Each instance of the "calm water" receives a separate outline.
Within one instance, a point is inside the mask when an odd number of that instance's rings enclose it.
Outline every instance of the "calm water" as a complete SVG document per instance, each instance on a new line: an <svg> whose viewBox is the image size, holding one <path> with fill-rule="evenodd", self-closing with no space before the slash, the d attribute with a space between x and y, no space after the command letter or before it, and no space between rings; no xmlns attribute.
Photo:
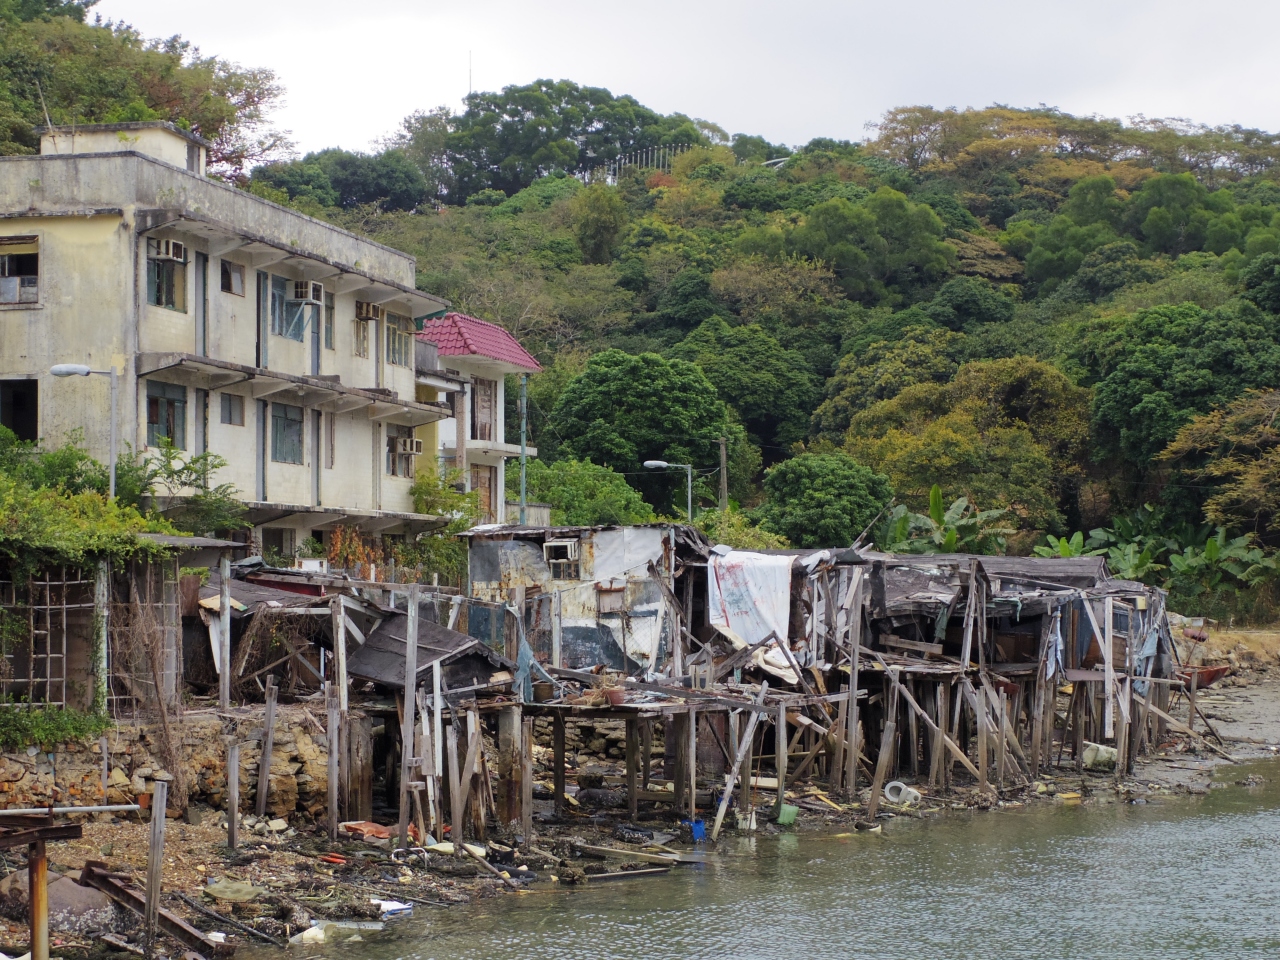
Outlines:
<svg viewBox="0 0 1280 960"><path fill-rule="evenodd" d="M1225 771L1234 780L1254 771L1269 779L1263 787L1219 789L1200 801L1174 800L1142 806L1054 807L954 815L932 822L896 820L880 835L763 837L739 840L721 844L716 864L680 867L669 875L574 889L549 888L446 911L419 906L417 915L362 943L326 944L311 955L352 960L466 960L593 958L604 960L831 958L1151 958L1280 958L1280 765L1273 762Z"/></svg>

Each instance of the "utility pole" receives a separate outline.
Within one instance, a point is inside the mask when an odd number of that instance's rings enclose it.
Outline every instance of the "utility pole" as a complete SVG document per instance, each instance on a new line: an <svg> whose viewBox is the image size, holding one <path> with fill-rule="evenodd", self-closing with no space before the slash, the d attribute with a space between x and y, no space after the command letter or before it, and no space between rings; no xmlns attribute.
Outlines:
<svg viewBox="0 0 1280 960"><path fill-rule="evenodd" d="M522 374L520 390L520 414L521 418L520 437L520 489L519 512L519 525L524 526L527 521L527 428L528 423L527 410L527 394L528 374Z"/></svg>
<svg viewBox="0 0 1280 960"><path fill-rule="evenodd" d="M721 512L726 512L728 508L728 488L727 465L727 443L726 438L722 436L719 440L720 456L720 475L719 508Z"/></svg>

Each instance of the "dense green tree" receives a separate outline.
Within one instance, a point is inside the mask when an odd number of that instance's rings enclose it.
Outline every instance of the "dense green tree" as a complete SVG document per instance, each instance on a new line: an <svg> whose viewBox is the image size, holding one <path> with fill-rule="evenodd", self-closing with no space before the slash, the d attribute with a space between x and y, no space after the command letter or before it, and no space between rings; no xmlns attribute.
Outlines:
<svg viewBox="0 0 1280 960"><path fill-rule="evenodd" d="M958 369L964 341L963 335L935 328L911 327L902 332L901 339L878 341L864 351L852 351L844 356L836 372L826 385L826 398L813 414L811 429L815 437L841 444L855 414L883 400L891 399L907 387L926 382L944 383L952 379Z"/></svg>
<svg viewBox="0 0 1280 960"><path fill-rule="evenodd" d="M1117 458L1140 470L1175 438L1180 428L1195 416L1237 398L1248 388L1280 387L1280 320L1247 303L1206 310L1192 304L1151 308L1117 321L1100 323L1084 341L1098 378L1093 401L1093 421L1099 456Z"/></svg>
<svg viewBox="0 0 1280 960"><path fill-rule="evenodd" d="M1212 215L1205 207L1209 190L1189 173L1157 176L1149 179L1127 204L1124 214L1125 221L1152 253L1178 254L1200 249L1205 241L1206 230Z"/></svg>
<svg viewBox="0 0 1280 960"><path fill-rule="evenodd" d="M312 159L259 165L251 173L251 185L263 184L275 190L283 190L290 200L304 199L313 201L323 207L338 206L339 196L323 166Z"/></svg>
<svg viewBox="0 0 1280 960"><path fill-rule="evenodd" d="M166 120L199 133L212 143L209 157L211 173L238 181L244 180L246 167L275 155L288 141L268 124L266 115L282 94L270 69L247 70L215 57L206 57L180 37L150 41L123 23L97 25L82 23L86 4L48 0L9 0L0 11L0 154L34 153L39 149L35 128L44 125L46 114L56 124Z"/></svg>
<svg viewBox="0 0 1280 960"><path fill-rule="evenodd" d="M1014 303L1007 297L1003 295L986 279L978 277L954 277L946 282L923 310L940 326L959 331L976 324L1008 322L1014 316Z"/></svg>
<svg viewBox="0 0 1280 960"><path fill-rule="evenodd" d="M571 207L577 237L584 259L588 263L606 263L611 260L614 247L627 221L627 209L618 191L603 184L592 184L574 196Z"/></svg>
<svg viewBox="0 0 1280 960"><path fill-rule="evenodd" d="M558 525L591 526L605 524L635 524L652 522L655 518L653 509L622 475L609 468L589 462L570 459L548 463L536 459L529 461L526 480L529 501L550 504L552 523ZM518 470L508 470L508 500L519 498Z"/></svg>
<svg viewBox="0 0 1280 960"><path fill-rule="evenodd" d="M1244 296L1262 309L1273 314L1280 314L1280 254L1270 253L1260 256L1251 263L1243 275Z"/></svg>
<svg viewBox="0 0 1280 960"><path fill-rule="evenodd" d="M800 353L785 349L758 324L733 327L720 317L712 317L705 321L670 351L670 355L693 363L700 367L721 398L734 408L754 440L773 449L769 461L779 459L780 451L804 437L810 413L818 395L817 380Z"/></svg>
<svg viewBox="0 0 1280 960"><path fill-rule="evenodd" d="M732 420L727 405L717 396L714 388L697 365L678 359L668 360L656 354L630 355L612 348L590 358L583 372L570 381L559 397L549 425L560 439L560 453L609 467L628 476L628 482L641 491L648 502L660 511L671 511L674 504L684 504L684 471L648 471L642 465L648 459L693 465L698 471L716 467L719 459L719 437L729 437L731 458L740 464L751 456L742 426ZM731 467L731 479L744 477Z"/></svg>
<svg viewBox="0 0 1280 960"><path fill-rule="evenodd" d="M338 204L347 207L363 204L378 203L391 210L411 210L427 197L427 186L422 174L401 150L390 149L371 155L336 149L329 149L313 154L308 154L303 163L313 163L324 171L338 197Z"/></svg>
<svg viewBox="0 0 1280 960"><path fill-rule="evenodd" d="M890 501L893 492L887 479L841 453L823 454L805 453L771 467L765 474L764 485L767 498L760 510L763 528L788 539L793 545L801 547L848 547L873 522Z"/></svg>
<svg viewBox="0 0 1280 960"><path fill-rule="evenodd" d="M1027 278L1043 287L1046 292L1052 290L1062 281L1074 275L1087 255L1102 246L1114 242L1117 238L1113 229L1103 221L1081 226L1067 216L1057 216L1047 225L1041 226L1027 219L1010 225L1000 238L1004 248L1014 255L1024 258Z"/></svg>
<svg viewBox="0 0 1280 960"><path fill-rule="evenodd" d="M851 297L873 303L917 293L948 274L954 260L954 249L942 241L943 223L927 205L913 203L900 193L885 187L858 204L839 198L816 205L786 239L786 248L793 253L829 264Z"/></svg>

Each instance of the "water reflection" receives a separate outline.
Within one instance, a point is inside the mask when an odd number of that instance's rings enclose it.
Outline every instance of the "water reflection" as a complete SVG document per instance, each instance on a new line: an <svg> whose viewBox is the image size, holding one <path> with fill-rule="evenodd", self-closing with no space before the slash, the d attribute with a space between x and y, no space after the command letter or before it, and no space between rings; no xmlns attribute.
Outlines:
<svg viewBox="0 0 1280 960"><path fill-rule="evenodd" d="M1263 787L1218 789L1204 800L1073 808L1040 806L1011 812L958 814L931 823L897 820L880 835L758 837L721 844L722 856L703 867L685 867L666 877L499 897L471 907L420 913L380 940L327 945L315 954L347 960L484 960L582 957L629 960L675 957L751 960L850 958L1191 958L1280 957L1280 858L1280 764L1272 762L1227 771L1233 780L1255 771L1269 780Z"/></svg>

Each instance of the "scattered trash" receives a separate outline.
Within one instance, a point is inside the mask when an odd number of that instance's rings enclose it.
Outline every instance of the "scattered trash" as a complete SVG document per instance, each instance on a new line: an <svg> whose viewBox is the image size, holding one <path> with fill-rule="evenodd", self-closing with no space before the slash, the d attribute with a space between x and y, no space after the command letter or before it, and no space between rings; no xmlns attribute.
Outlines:
<svg viewBox="0 0 1280 960"><path fill-rule="evenodd" d="M1114 770L1118 755L1117 748L1085 741L1085 747L1082 754L1082 765L1087 769L1099 771L1107 771Z"/></svg>
<svg viewBox="0 0 1280 960"><path fill-rule="evenodd" d="M337 939L344 935L359 936L361 931L382 931L386 925L380 921L317 921L313 926L290 938L289 944L303 944L322 943L332 939Z"/></svg>
<svg viewBox="0 0 1280 960"><path fill-rule="evenodd" d="M414 905L394 900L384 900L371 898L370 902L378 907L384 920L390 917L412 913Z"/></svg>
<svg viewBox="0 0 1280 960"><path fill-rule="evenodd" d="M203 888L203 893L216 900L234 902L248 902L257 898L266 892L263 888L257 887L248 882L225 879L211 882Z"/></svg>
<svg viewBox="0 0 1280 960"><path fill-rule="evenodd" d="M891 803L909 806L920 803L923 798L920 792L900 781L892 781L884 787L884 798Z"/></svg>
<svg viewBox="0 0 1280 960"><path fill-rule="evenodd" d="M779 812L776 819L776 823L781 826L790 826L795 824L800 808L795 805L784 803L779 807Z"/></svg>

